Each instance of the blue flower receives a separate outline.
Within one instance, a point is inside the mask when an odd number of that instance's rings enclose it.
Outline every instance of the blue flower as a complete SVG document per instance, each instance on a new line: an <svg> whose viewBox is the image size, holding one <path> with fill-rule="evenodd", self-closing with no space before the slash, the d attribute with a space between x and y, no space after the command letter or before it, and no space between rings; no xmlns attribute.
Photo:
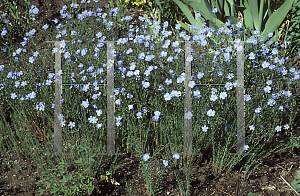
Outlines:
<svg viewBox="0 0 300 196"><path fill-rule="evenodd" d="M150 158L149 154L147 153L146 152L143 156L143 160L146 161Z"/></svg>
<svg viewBox="0 0 300 196"><path fill-rule="evenodd" d="M165 167L168 166L168 161L167 160L163 160L163 164Z"/></svg>
<svg viewBox="0 0 300 196"><path fill-rule="evenodd" d="M226 130L229 130L230 128L230 124L226 125Z"/></svg>
<svg viewBox="0 0 300 196"><path fill-rule="evenodd" d="M236 31L233 31L233 35L238 35L239 31L238 33L238 30L234 30Z"/></svg>
<svg viewBox="0 0 300 196"><path fill-rule="evenodd" d="M173 153L173 158L177 159L181 158L180 157L179 153L175 153L174 155Z"/></svg>

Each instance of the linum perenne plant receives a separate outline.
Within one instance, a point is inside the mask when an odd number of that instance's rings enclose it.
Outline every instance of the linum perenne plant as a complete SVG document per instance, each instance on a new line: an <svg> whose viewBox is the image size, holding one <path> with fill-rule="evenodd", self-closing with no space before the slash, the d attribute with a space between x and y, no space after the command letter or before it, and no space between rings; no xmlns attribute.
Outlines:
<svg viewBox="0 0 300 196"><path fill-rule="evenodd" d="M190 164L192 159L190 158L187 159L187 163L183 162L179 162L176 160L180 159L180 155L177 152L173 154L173 158L170 157L169 151L174 152L175 147L171 144L173 146L166 145L158 151L154 153L151 158L148 152L143 154L141 148L138 148L138 152L142 153L141 161L144 164L141 164L141 169L146 182L146 186L148 195L156 195L162 193L162 189L163 189L161 185L168 171L173 171L177 181L179 182L179 188L182 195L188 195L189 189L189 177L188 171L187 164ZM178 168L180 167L186 175L186 190L184 190L181 179L179 178L178 174L174 169ZM161 153L163 158L158 158L158 153L164 149L165 153ZM158 159L161 163L159 168L154 167ZM167 161L172 159L175 159L175 162L171 161L171 162ZM149 148L148 151L149 152Z"/></svg>
<svg viewBox="0 0 300 196"><path fill-rule="evenodd" d="M20 0L10 1L5 0L1 0L0 3L3 5L9 5L9 13L13 18L14 20L12 24L15 25L19 25L24 27L26 26L25 24L29 25L35 20L31 20L34 18L33 12L35 15L38 11L39 10L32 6L30 9L30 1L28 0L24 0L21 5ZM25 18L25 22L26 23L22 24L24 20ZM21 9L20 11L19 8ZM21 14L23 15L18 15ZM18 9L19 11L18 13Z"/></svg>
<svg viewBox="0 0 300 196"><path fill-rule="evenodd" d="M30 8L30 1L25 0L21 5L20 0L16 1L5 1L1 0L0 3L2 5L9 5L9 13L5 13L1 15L6 18L3 22L5 23L4 25L0 24L0 29L2 30L3 34L0 38L0 47L8 47L6 42L3 41L2 36L7 33L4 32L9 31L10 33L6 35L6 38L8 38L14 41L16 40L16 37L22 35L31 27L32 21L35 21L35 16L39 11L36 7L32 5ZM9 15L11 18L8 19Z"/></svg>
<svg viewBox="0 0 300 196"><path fill-rule="evenodd" d="M192 80L188 85L192 90L192 110L187 113L183 109L185 82L185 44L169 38L168 22L164 20L161 40L147 34L149 19L141 26L130 26L128 38L115 37L116 30L112 27L117 8L112 15L101 13L96 7L96 12L88 11L78 14L78 18L71 18L69 23L59 23L57 19L53 20L57 25L57 34L47 38L47 40L61 40L61 50L63 70L61 71L63 83L72 85L64 85L62 91L62 109L63 113L60 117L63 134L64 151L73 154L72 158L62 157L52 160L39 152L53 152L53 130L49 124L53 123L54 109L54 88L55 74L45 68L48 61L53 63L53 56L56 51L51 44L44 46L49 50L39 50L42 46L34 43L32 38L39 36L34 29L27 33L28 39L21 43L22 47L11 48L12 54L6 53L13 58L6 65L0 62L1 100L5 106L13 108L12 121L16 132L16 136L2 117L1 123L6 125L6 131L2 135L10 135L5 140L4 145L20 158L20 163L34 170L32 164L23 160L21 152L40 166L42 171L53 168L63 159L71 165L75 159L85 158L74 145L78 141L90 144L91 154L105 151L107 121L106 108L107 104L105 87L98 84L105 84L107 69L107 44L103 41L116 39L115 48L114 80L115 84L116 153L127 148L133 149L131 153L141 156L146 153L161 163L172 162L172 153L183 152L184 118L193 119L193 148L196 153L202 153L208 144L212 142L214 172L219 174L226 170L230 170L242 160L241 156L231 157L230 152L235 152L236 114L236 89L237 85L236 66L236 46L241 41L245 41L244 61L245 69L245 128L251 132L245 139L246 143L245 150L255 154L248 158L245 165L247 178L257 166L255 160L260 163L262 159L283 148L289 148L290 144L284 141L269 143L274 137L287 132L291 128L295 118L295 107L296 88L299 78L299 71L289 65L287 59L280 58L279 53L284 48L276 42L269 42L259 48L259 43L264 40L259 37L259 33L255 32L255 36L246 40L240 39L244 32L239 30L242 24L230 25L219 29L201 28L198 35L192 36L186 31L180 32L180 24L176 25L177 36L187 41L193 40L191 55L188 59L192 65ZM34 135L29 133L33 126L29 121L41 118L45 138L42 146ZM95 158L94 166L90 165L90 177L94 178L97 171L105 166ZM185 171L187 182L185 191L178 178L182 192L188 193L188 184L189 174ZM47 31L48 25L35 26L41 31ZM210 46L214 47L215 52L202 51ZM153 21L154 26L158 33L162 29ZM204 84L209 82L211 86L200 87L195 84ZM141 161L140 165L143 169L149 163ZM146 180L146 187L152 187L151 182ZM188 169L179 164L179 169L186 171ZM89 83L93 85L74 85L79 83ZM112 163L110 170L113 175L114 166ZM224 86L212 86L217 83L224 84ZM22 169L14 165L15 169L22 172ZM144 17L139 17L141 23L145 21ZM160 176L162 180L165 174L163 170ZM127 17L125 22L131 22L131 18ZM158 191L157 186L149 190ZM90 32L85 30L92 26ZM67 16L71 13L60 13ZM0 110L3 116L5 110ZM98 69L95 65L103 66ZM254 53L255 49L261 52Z"/></svg>

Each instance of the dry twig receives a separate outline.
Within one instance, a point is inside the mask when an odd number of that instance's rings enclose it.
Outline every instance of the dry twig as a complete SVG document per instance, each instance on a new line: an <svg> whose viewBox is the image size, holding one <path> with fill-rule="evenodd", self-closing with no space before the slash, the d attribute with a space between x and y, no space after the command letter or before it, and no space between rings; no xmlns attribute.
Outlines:
<svg viewBox="0 0 300 196"><path fill-rule="evenodd" d="M298 195L300 195L287 181L280 175L280 176L289 187Z"/></svg>

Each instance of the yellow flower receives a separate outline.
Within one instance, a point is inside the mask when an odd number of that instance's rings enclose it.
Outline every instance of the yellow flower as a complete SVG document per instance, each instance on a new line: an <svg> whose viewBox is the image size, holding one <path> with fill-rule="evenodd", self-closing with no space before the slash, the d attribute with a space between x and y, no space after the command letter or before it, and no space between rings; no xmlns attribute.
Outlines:
<svg viewBox="0 0 300 196"><path fill-rule="evenodd" d="M144 4L146 4L146 0L143 0L139 2L137 1L132 4L136 4L138 6Z"/></svg>

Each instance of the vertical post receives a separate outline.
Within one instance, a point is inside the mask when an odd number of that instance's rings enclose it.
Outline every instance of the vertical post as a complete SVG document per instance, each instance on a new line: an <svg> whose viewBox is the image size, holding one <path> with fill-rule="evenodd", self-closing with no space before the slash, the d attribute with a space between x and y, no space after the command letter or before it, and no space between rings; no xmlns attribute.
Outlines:
<svg viewBox="0 0 300 196"><path fill-rule="evenodd" d="M192 102L191 95L191 89L188 85L191 80L191 62L188 61L188 59L191 55L191 44L189 41L185 41L185 101L184 106L185 104L185 108L184 112L187 113L192 111L191 106ZM185 117L184 122L184 154L192 155L192 118L190 119L186 119Z"/></svg>
<svg viewBox="0 0 300 196"><path fill-rule="evenodd" d="M237 147L236 152L239 153L245 154L244 150L245 140L245 127L244 108L244 42L240 42L237 47L237 78L238 82L237 87Z"/></svg>
<svg viewBox="0 0 300 196"><path fill-rule="evenodd" d="M107 48L108 46L107 57L107 116L108 120L107 137L107 153L110 155L115 154L115 129L114 112L115 110L114 105L115 107L114 100L114 42L112 41L108 41Z"/></svg>
<svg viewBox="0 0 300 196"><path fill-rule="evenodd" d="M244 104L244 55L244 43L242 40L237 46L237 81L238 79L237 88L237 136L237 140L236 153L229 153L232 155L241 155L252 154L252 155L255 153L246 153L244 152L245 140L245 125Z"/></svg>
<svg viewBox="0 0 300 196"><path fill-rule="evenodd" d="M70 155L70 153L67 153L63 154L62 151L62 128L60 124L60 118L59 118L62 113L61 99L62 87L62 80L61 73L62 75L61 60L61 54L60 41L45 41L48 42L55 42L55 47L57 50L55 54L55 98L54 105L55 103L54 110L54 153L45 153L45 155ZM67 42L69 41L64 41Z"/></svg>
<svg viewBox="0 0 300 196"><path fill-rule="evenodd" d="M55 41L55 46L57 50L55 54L55 97L54 116L54 154L62 155L62 128L60 124L59 114L60 115L62 115L62 107L60 103L61 101L62 82L61 73L61 54L60 43L59 41Z"/></svg>

